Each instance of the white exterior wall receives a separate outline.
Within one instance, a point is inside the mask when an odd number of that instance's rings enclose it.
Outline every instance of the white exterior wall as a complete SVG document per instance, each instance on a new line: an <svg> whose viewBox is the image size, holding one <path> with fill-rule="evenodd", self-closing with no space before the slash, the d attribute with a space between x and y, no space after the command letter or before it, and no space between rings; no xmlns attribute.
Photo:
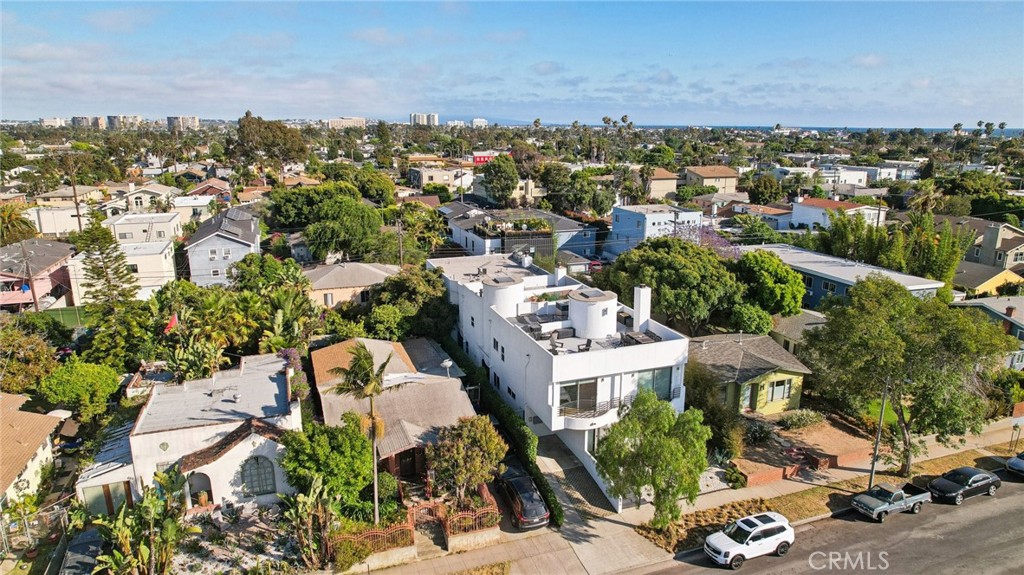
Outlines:
<svg viewBox="0 0 1024 575"><path fill-rule="evenodd" d="M252 434L214 462L188 472L206 474L210 480L212 495L210 502L223 505L228 502L235 503L254 500L261 505L270 505L280 500L277 494L292 494L296 491L288 482L283 470L278 462L285 450L284 446L257 434ZM265 457L274 464L276 493L249 497L244 493L241 478L241 470L243 462L255 456Z"/></svg>
<svg viewBox="0 0 1024 575"><path fill-rule="evenodd" d="M156 290L175 279L176 275L175 269L173 244L169 241L164 240L166 244L164 250L157 254L134 254L129 250L126 255L126 264L137 266L138 270L135 274L139 287L136 298L144 301ZM68 270L73 298L75 305L88 303L82 283L87 279L84 268L84 255L79 255L68 261Z"/></svg>
<svg viewBox="0 0 1024 575"><path fill-rule="evenodd" d="M486 255L500 252L501 248L501 238L483 238L477 235L471 230L465 230L457 226L451 226L452 232L452 241L463 247L466 251L472 255Z"/></svg>
<svg viewBox="0 0 1024 575"><path fill-rule="evenodd" d="M791 220L792 225L797 227L804 225L813 229L816 223L820 227L828 229L829 224L829 219L826 210L814 207L806 206L801 203L794 203Z"/></svg>
<svg viewBox="0 0 1024 575"><path fill-rule="evenodd" d="M40 233L47 237L65 236L70 233L79 231L78 219L75 208L72 203L69 207L57 207L43 206L28 208L24 213ZM84 204L80 204L80 209L83 230L88 223L88 215L91 208Z"/></svg>
<svg viewBox="0 0 1024 575"><path fill-rule="evenodd" d="M175 216L169 221L142 221L132 218L115 223L109 220L102 223L114 234L115 239L120 243L131 243L155 241L170 241L181 235L181 216L176 212L165 214Z"/></svg>
<svg viewBox="0 0 1024 575"><path fill-rule="evenodd" d="M18 499L21 495L34 493L39 489L41 482L42 469L49 464L53 463L53 452L49 436L39 447L33 456L27 463L25 468L7 488L3 495L5 501L9 502ZM25 480L28 484L26 488L22 490L18 490L15 486L20 480Z"/></svg>

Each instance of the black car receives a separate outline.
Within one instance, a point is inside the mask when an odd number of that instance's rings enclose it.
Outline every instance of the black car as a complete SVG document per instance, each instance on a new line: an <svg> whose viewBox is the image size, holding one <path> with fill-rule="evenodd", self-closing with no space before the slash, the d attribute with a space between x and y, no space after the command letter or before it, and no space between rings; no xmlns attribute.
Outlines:
<svg viewBox="0 0 1024 575"><path fill-rule="evenodd" d="M962 467L954 469L931 481L928 485L928 489L932 494L934 500L951 502L956 505L962 504L964 499L981 494L995 495L996 490L1001 484L1001 480L992 473L972 467Z"/></svg>
<svg viewBox="0 0 1024 575"><path fill-rule="evenodd" d="M103 541L97 528L91 528L75 536L70 543L68 547L58 575L91 575L97 563L97 558L102 552Z"/></svg>
<svg viewBox="0 0 1024 575"><path fill-rule="evenodd" d="M512 510L511 521L516 528L523 530L547 526L549 519L549 512L532 478L522 469L516 466L507 466L506 471L497 478L496 483L508 502Z"/></svg>

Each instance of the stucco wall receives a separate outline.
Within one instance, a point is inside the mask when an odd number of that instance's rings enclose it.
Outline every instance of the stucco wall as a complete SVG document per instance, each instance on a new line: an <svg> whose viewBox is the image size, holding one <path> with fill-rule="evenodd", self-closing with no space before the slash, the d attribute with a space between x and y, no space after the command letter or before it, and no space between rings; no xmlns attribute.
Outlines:
<svg viewBox="0 0 1024 575"><path fill-rule="evenodd" d="M39 447L35 454L27 463L25 468L7 488L4 494L6 500L11 501L20 497L21 495L35 493L39 488L41 481L41 476L43 468L53 462L53 456L52 445L48 437ZM18 490L15 486L22 479L26 480L28 484L26 488L22 490Z"/></svg>
<svg viewBox="0 0 1024 575"><path fill-rule="evenodd" d="M227 272L231 265L240 261L249 253L260 253L259 243L251 246L239 241L230 240L221 236L212 236L196 244L188 247L188 252L191 278L192 282L202 287L220 284L227 285L230 281ZM230 256L225 260L224 255L224 249L230 249ZM216 250L216 255L214 259L210 259L211 250ZM219 270L219 276L213 276L213 270Z"/></svg>

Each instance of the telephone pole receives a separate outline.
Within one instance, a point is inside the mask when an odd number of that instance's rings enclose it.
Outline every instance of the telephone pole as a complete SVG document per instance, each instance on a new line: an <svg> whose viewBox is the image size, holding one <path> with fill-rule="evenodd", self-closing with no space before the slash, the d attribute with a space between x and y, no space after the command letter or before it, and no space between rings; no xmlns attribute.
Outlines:
<svg viewBox="0 0 1024 575"><path fill-rule="evenodd" d="M35 311L38 312L40 311L33 278L27 251L25 245L28 240L23 240L20 244L28 282L30 289Z"/></svg>

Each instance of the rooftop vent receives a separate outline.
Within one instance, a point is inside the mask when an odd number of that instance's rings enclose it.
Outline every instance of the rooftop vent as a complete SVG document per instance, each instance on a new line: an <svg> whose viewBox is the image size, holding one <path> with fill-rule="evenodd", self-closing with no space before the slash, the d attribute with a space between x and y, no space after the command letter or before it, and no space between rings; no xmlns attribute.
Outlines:
<svg viewBox="0 0 1024 575"><path fill-rule="evenodd" d="M580 296L585 299L596 299L604 297L604 292L600 290L596 289L588 289L580 291Z"/></svg>
<svg viewBox="0 0 1024 575"><path fill-rule="evenodd" d="M493 282L500 284L510 284L514 283L514 279L508 276L498 276L493 278Z"/></svg>

